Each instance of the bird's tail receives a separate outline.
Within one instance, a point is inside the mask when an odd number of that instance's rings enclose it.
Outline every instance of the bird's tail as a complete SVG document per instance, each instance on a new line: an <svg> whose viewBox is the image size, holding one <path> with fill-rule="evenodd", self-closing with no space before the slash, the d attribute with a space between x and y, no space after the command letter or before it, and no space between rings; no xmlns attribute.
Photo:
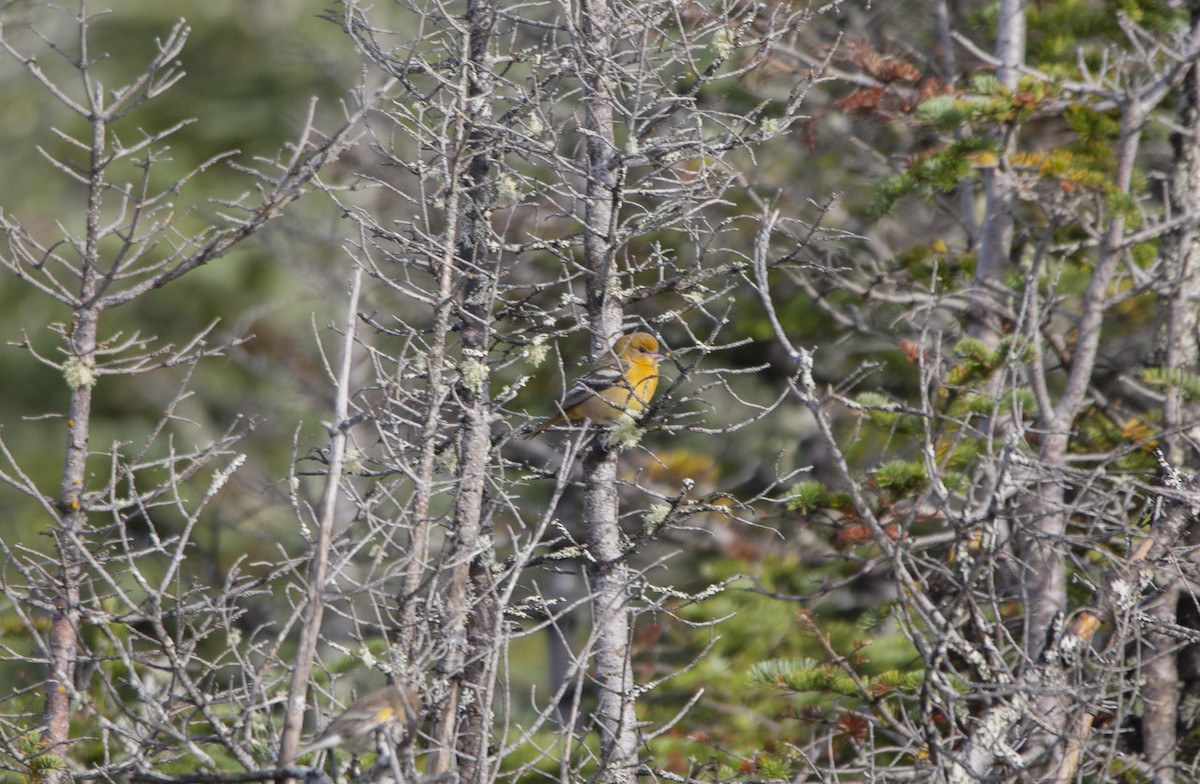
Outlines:
<svg viewBox="0 0 1200 784"><path fill-rule="evenodd" d="M550 418L541 424L525 433L523 439L530 439L546 431L565 420L560 414Z"/></svg>

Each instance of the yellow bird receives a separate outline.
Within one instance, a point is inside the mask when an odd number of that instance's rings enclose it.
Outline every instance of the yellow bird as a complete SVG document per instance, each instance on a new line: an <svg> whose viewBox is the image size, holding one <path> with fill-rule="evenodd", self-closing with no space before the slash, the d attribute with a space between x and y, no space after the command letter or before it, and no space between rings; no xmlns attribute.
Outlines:
<svg viewBox="0 0 1200 784"><path fill-rule="evenodd" d="M398 685L390 685L368 694L354 702L349 708L332 720L322 733L311 744L297 752L299 756L326 749L338 747L354 754L361 754L376 750L377 734L392 727L399 732L393 740L406 742L411 736L421 712L421 699L419 694L410 688Z"/></svg>
<svg viewBox="0 0 1200 784"><path fill-rule="evenodd" d="M655 393L659 377L659 362L666 354L659 351L659 342L651 335L643 331L619 337L610 351L605 354L590 371L573 385L560 406L560 412L528 433L524 438L531 438L560 423L587 419L601 425L612 425L624 415L635 417L643 411Z"/></svg>

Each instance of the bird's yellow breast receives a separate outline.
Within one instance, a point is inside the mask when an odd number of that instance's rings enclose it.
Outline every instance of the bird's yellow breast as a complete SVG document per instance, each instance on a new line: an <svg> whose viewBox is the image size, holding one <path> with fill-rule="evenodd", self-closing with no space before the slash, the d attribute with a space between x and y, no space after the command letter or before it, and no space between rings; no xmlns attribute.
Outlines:
<svg viewBox="0 0 1200 784"><path fill-rule="evenodd" d="M581 412L587 419L600 424L612 423L623 415L635 417L641 413L655 393L658 381L657 369L650 367L640 367L636 363L626 374L627 384L617 385L598 391L580 404Z"/></svg>

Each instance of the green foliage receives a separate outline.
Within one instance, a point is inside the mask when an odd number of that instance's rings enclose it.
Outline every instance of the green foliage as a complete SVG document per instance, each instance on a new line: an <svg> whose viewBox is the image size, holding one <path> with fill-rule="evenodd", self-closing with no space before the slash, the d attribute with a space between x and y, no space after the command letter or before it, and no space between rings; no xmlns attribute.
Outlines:
<svg viewBox="0 0 1200 784"><path fill-rule="evenodd" d="M1111 160L1112 154L1111 142L1118 138L1120 131L1119 115L1111 110L1100 111L1083 104L1074 104L1067 107L1063 113L1063 118L1078 138L1078 146L1082 149L1087 150L1107 160Z"/></svg>
<svg viewBox="0 0 1200 784"><path fill-rule="evenodd" d="M1175 389L1179 390L1186 401L1192 403L1200 401L1200 375L1177 368L1149 367L1142 370L1141 378L1143 382L1151 386Z"/></svg>
<svg viewBox="0 0 1200 784"><path fill-rule="evenodd" d="M942 483L951 492L963 493L970 487L970 477L966 472L947 468L942 475Z"/></svg>
<svg viewBox="0 0 1200 784"><path fill-rule="evenodd" d="M47 753L40 753L28 759L29 776L30 782L38 782L45 781L49 775L66 769L66 762L61 756Z"/></svg>
<svg viewBox="0 0 1200 784"><path fill-rule="evenodd" d="M991 414L1000 408L1000 402L973 390L965 390L953 397L945 413L952 417L960 417L967 414L986 416Z"/></svg>
<svg viewBox="0 0 1200 784"><path fill-rule="evenodd" d="M831 711L838 707L868 714L894 710L882 697L887 694L905 701L916 699L925 680L924 670L917 668L881 668L872 673L866 660L859 654L845 660L839 665L817 665L811 661L777 660L762 663L763 673L772 673L777 684L792 691L810 712L819 709ZM789 671L788 666L797 665Z"/></svg>
<svg viewBox="0 0 1200 784"><path fill-rule="evenodd" d="M890 603L887 603L866 608L856 622L856 629L862 634L866 635L878 632L890 615L892 609Z"/></svg>
<svg viewBox="0 0 1200 784"><path fill-rule="evenodd" d="M829 682L828 687L833 693L851 697L867 697L868 694L858 680L848 675L840 675L832 678Z"/></svg>
<svg viewBox="0 0 1200 784"><path fill-rule="evenodd" d="M985 453L984 445L979 438L966 438L953 444L953 447L946 452L943 448L939 448L938 457L941 464L949 468L965 468L972 464L977 456Z"/></svg>
<svg viewBox="0 0 1200 784"><path fill-rule="evenodd" d="M1074 453L1089 455L1104 454L1111 465L1123 471L1144 472L1156 470L1157 464L1152 452L1158 445L1157 428L1144 418L1133 417L1123 422L1115 422L1106 414L1096 409L1090 409L1077 419L1076 426L1076 435L1071 442L1071 449Z"/></svg>
<svg viewBox="0 0 1200 784"><path fill-rule="evenodd" d="M995 361L995 355L982 340L967 337L960 340L954 348L955 352L968 360L972 360L986 370L993 369Z"/></svg>
<svg viewBox="0 0 1200 784"><path fill-rule="evenodd" d="M976 95L988 95L996 93L1000 90L999 81L993 73L985 71L981 71L973 75L970 80L970 92Z"/></svg>
<svg viewBox="0 0 1200 784"><path fill-rule="evenodd" d="M1023 387L1012 391L1001 400L1001 412L1008 413L1018 410L1027 418L1032 417L1037 411L1037 402L1035 394L1031 389Z"/></svg>
<svg viewBox="0 0 1200 784"><path fill-rule="evenodd" d="M786 503L787 510L805 513L828 506L829 494L827 489L822 483L812 480L808 480L791 486Z"/></svg>
<svg viewBox="0 0 1200 784"><path fill-rule="evenodd" d="M878 427L905 433L920 433L923 426L923 420L918 416L901 412L899 405L881 393L865 391L857 394L855 400L866 412L871 422Z"/></svg>
<svg viewBox="0 0 1200 784"><path fill-rule="evenodd" d="M656 645L658 666L690 660L689 655L712 642L710 653L686 672L661 685L639 708L639 716L648 721L668 715L671 706L703 687L706 695L688 717L688 732L662 736L652 744L651 754L671 770L686 772L691 764L706 763L736 772L748 758L759 770L779 770L795 764L785 749L827 730L836 715L835 708L848 700L859 706L872 701L877 677L886 672L895 683L916 658L910 643L882 620L866 643L860 619L864 612L878 610L878 602L864 595L856 606L817 605L800 611L795 603L765 601L753 591L736 590L736 586L698 605L678 610L688 623L715 617L724 618L715 640L708 629L666 625ZM819 541L802 549L787 549L784 556L764 556L749 563L736 559L707 559L701 570L704 580L733 571L752 572L760 585L770 590L800 595L814 590L826 580L836 580L855 567L844 559L823 558ZM865 694L844 669L830 664L829 652L816 635L821 634L836 650L848 653L856 676L868 687ZM789 742L773 752L772 740L781 717L802 715L805 719L788 724Z"/></svg>
<svg viewBox="0 0 1200 784"><path fill-rule="evenodd" d="M969 113L965 109L963 101L951 95L938 95L926 100L916 108L915 116L919 122L942 129L951 129L957 127L967 120Z"/></svg>
<svg viewBox="0 0 1200 784"><path fill-rule="evenodd" d="M992 73L979 73L972 78L967 92L958 96L939 95L926 99L916 109L914 115L917 121L940 131L949 131L971 126L985 127L999 123L1022 121L1028 118L1038 103L1055 91L1042 80L1024 82L1015 94L1001 87ZM989 148L976 146L970 152L977 152Z"/></svg>
<svg viewBox="0 0 1200 784"><path fill-rule="evenodd" d="M1008 414L1032 421L1040 412L1030 379L1044 375L1043 403L1057 404L1079 348L1073 329L1101 258L1096 248L1115 217L1129 228L1164 218L1161 191L1175 106L1170 100L1139 130L1144 132L1130 190L1115 185L1123 108L1111 101L1062 90L1060 80L1081 80L1081 66L1118 84L1140 72L1139 59L1158 60L1150 31L1167 31L1176 42L1188 28L1185 5L1158 0L1067 0L1029 5L1029 72L1009 91L984 67L930 84L915 106L881 118L882 129L852 127L856 144L869 136L881 163L869 215L889 218L860 224L884 252L839 258L828 277L855 283L864 294L838 309L846 321L828 326L830 342L852 346L866 362L886 367L902 342L911 368L919 357L932 398L884 384L864 393L859 378L846 383L853 401L841 421L843 452L855 477L871 476L864 495L912 542L919 541L918 525L943 536L956 530L935 513L926 519L897 521L911 507L895 503L926 489L925 469L934 470L961 507L971 506L1003 463L1003 450L1013 448L1036 467L1049 440L1039 426L1012 427ZM1099 370L1091 382L1112 404L1073 411L1065 482L1076 493L1108 504L1108 492L1153 467L1150 451L1160 436L1160 401L1127 382L1155 349L1167 282L1138 271L1157 270L1166 241L1151 240L1120 246L1119 270L1106 296ZM756 665L757 683L782 682L792 691L797 715L816 725L843 707L870 716L870 693L902 706L922 685L925 675L917 659L871 674L852 664L867 693L825 655L811 654L803 661L790 649ZM965 286L976 285L974 252L991 216L984 209L984 183L1010 184L1015 194L1013 244L985 286L994 289L1004 308L993 330L951 308L941 309L943 295L966 296ZM1115 502L1102 523L1081 512L1060 544L1068 558L1091 567L1114 556L1094 539L1127 523ZM828 506L830 477L817 466L810 481L795 485L787 496L787 509L807 514ZM1151 367L1139 373L1150 390L1179 389L1188 403L1200 402L1200 375ZM954 573L962 567L934 545L901 555L933 575ZM888 610L859 605L851 613L857 635L888 637ZM973 40L995 42L996 5L955 9L977 23ZM1094 596L1095 576L1083 568L1066 604L1073 608ZM905 299L917 303L886 326L875 320L878 303ZM996 623L1013 629L1024 606L1010 598L996 604ZM974 687L953 661L941 672L963 696ZM866 526L850 512L836 526L859 536ZM985 582L990 565L978 540L974 545ZM845 537L850 546L876 547L868 530L866 538ZM1016 153L1001 161L999 139L1015 144ZM837 205L858 219L867 211L857 203ZM850 661L856 652L841 641L834 647ZM1130 43L1130 20L1146 38ZM933 461L912 460L931 445ZM965 590L953 574L947 590ZM863 554L848 547L840 552L859 559ZM1107 554L1088 561L1088 548ZM899 175L886 167L903 160ZM829 616L813 614L823 629ZM845 297L833 284L829 296ZM1113 422L1111 409L1126 411ZM1076 467L1087 480L1071 478Z"/></svg>
<svg viewBox="0 0 1200 784"><path fill-rule="evenodd" d="M1114 41L1126 44L1119 22L1121 13L1144 28L1160 33L1174 30L1187 23L1187 6L1165 0L1056 0L1052 2L1032 3L1026 10L1028 41L1026 60L1044 72L1078 79L1079 73L1078 64L1081 54L1087 66L1094 68L1103 62L1104 49L1111 49ZM989 39L995 36L998 5L990 4L963 10L969 24L980 29L977 34Z"/></svg>
<svg viewBox="0 0 1200 784"><path fill-rule="evenodd" d="M924 682L924 672L920 670L913 670L904 672L897 670L889 670L872 679L877 691L901 691L911 694L916 692Z"/></svg>
<svg viewBox="0 0 1200 784"><path fill-rule="evenodd" d="M894 460L881 465L875 472L874 477L875 484L889 496L892 500L896 500L924 488L928 482L923 463L916 461Z"/></svg>
<svg viewBox="0 0 1200 784"><path fill-rule="evenodd" d="M1159 257L1160 251L1160 242L1157 239L1135 244L1130 250L1135 264L1141 268L1145 268L1149 266Z"/></svg>
<svg viewBox="0 0 1200 784"><path fill-rule="evenodd" d="M757 775L767 781L788 779L794 775L794 763L790 755L779 755L766 754L756 757Z"/></svg>
<svg viewBox="0 0 1200 784"><path fill-rule="evenodd" d="M971 175L973 169L979 162L986 163L994 161L997 151L995 141L985 136L971 136L913 162L901 175L883 179L877 184L875 198L868 207L868 212L877 217L887 213L903 198L914 194L927 199L937 194L950 192Z"/></svg>
<svg viewBox="0 0 1200 784"><path fill-rule="evenodd" d="M1106 5L1114 11L1118 10L1139 25L1157 33L1169 33L1187 23L1188 6L1166 0L1108 0Z"/></svg>
<svg viewBox="0 0 1200 784"><path fill-rule="evenodd" d="M788 659L772 659L754 663L750 668L749 680L752 685L778 685L783 682L784 678L797 671L808 671L818 669L818 662L812 658L792 658Z"/></svg>
<svg viewBox="0 0 1200 784"><path fill-rule="evenodd" d="M868 414L873 422L881 427L892 427L900 417L896 411L896 404L883 394L868 391L859 393L856 397L856 402L864 408L868 410Z"/></svg>
<svg viewBox="0 0 1200 784"><path fill-rule="evenodd" d="M785 687L797 692L812 691L823 691L830 688L832 680L830 672L825 667L812 667L799 669L783 674L780 679Z"/></svg>
<svg viewBox="0 0 1200 784"><path fill-rule="evenodd" d="M1000 340L994 349L989 347L984 341L970 337L964 337L955 345L954 351L963 359L947 373L945 384L954 387L968 387L980 384L992 377L993 373L1003 367L1009 356L1018 345L1019 338L1009 335ZM991 402L983 403L977 400L971 406L980 405L979 411L986 413L991 411ZM1026 346L1019 357L1023 361L1028 361L1031 357L1030 351Z"/></svg>
<svg viewBox="0 0 1200 784"><path fill-rule="evenodd" d="M1008 414L1018 410L1024 419L1029 419L1037 412L1037 399L1032 390L1024 388L1006 391L1004 395L998 399L993 399L975 388L957 390L955 395L949 396L945 412L949 416L957 419L968 415L981 416L992 416L996 414Z"/></svg>

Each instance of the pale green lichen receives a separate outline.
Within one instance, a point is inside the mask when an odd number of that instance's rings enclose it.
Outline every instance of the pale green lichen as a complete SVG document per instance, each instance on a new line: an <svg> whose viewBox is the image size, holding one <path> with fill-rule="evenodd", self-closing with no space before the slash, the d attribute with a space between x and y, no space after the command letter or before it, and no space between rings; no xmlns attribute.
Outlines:
<svg viewBox="0 0 1200 784"><path fill-rule="evenodd" d="M631 448L637 445L645 431L639 427L634 419L626 413L622 413L606 438L607 446L625 449Z"/></svg>
<svg viewBox="0 0 1200 784"><path fill-rule="evenodd" d="M457 451L451 445L437 453L435 469L440 473L451 474L457 471L458 461Z"/></svg>
<svg viewBox="0 0 1200 784"><path fill-rule="evenodd" d="M723 60L727 59L732 53L734 48L734 44L732 38L728 29L722 27L715 32L712 41L712 46L715 54L718 59Z"/></svg>
<svg viewBox="0 0 1200 784"><path fill-rule="evenodd" d="M586 550L578 546L570 546L561 549L546 553L542 555L543 560L551 561L554 560L571 560L582 557L586 557Z"/></svg>
<svg viewBox="0 0 1200 784"><path fill-rule="evenodd" d="M547 357L549 349L546 336L537 334L529 344L523 348L523 354L525 358L532 366L537 367L541 365Z"/></svg>
<svg viewBox="0 0 1200 784"><path fill-rule="evenodd" d="M512 383L503 387L495 396L495 403L502 404L508 402L516 396L517 392L527 385L532 377L526 375L519 378Z"/></svg>
<svg viewBox="0 0 1200 784"><path fill-rule="evenodd" d="M477 358L466 358L460 367L460 373L463 385L476 394L481 394L484 388L488 373L486 363Z"/></svg>
<svg viewBox="0 0 1200 784"><path fill-rule="evenodd" d="M693 603L697 603L725 591L727 586L739 579L741 575L736 575L719 583L710 585L698 593L690 593L674 589L668 586L655 586L655 590L663 595Z"/></svg>
<svg viewBox="0 0 1200 784"><path fill-rule="evenodd" d="M224 468L216 472L212 479L208 493L210 497L215 494L226 484L228 480L246 461L246 454L241 454L236 456L232 462Z"/></svg>
<svg viewBox="0 0 1200 784"><path fill-rule="evenodd" d="M346 447L343 457L343 469L345 473L355 475L363 473L366 469L364 452L352 445Z"/></svg>
<svg viewBox="0 0 1200 784"><path fill-rule="evenodd" d="M517 180L506 172L500 174L497 178L496 182L497 194L502 204L510 206L520 203L522 195Z"/></svg>
<svg viewBox="0 0 1200 784"><path fill-rule="evenodd" d="M649 535L655 534L662 526L671 510L670 506L663 504L655 504L647 511L642 520L643 531Z"/></svg>
<svg viewBox="0 0 1200 784"><path fill-rule="evenodd" d="M85 388L92 388L96 386L97 380L94 361L90 358L71 357L64 364L62 368L65 380L71 390L75 391Z"/></svg>

